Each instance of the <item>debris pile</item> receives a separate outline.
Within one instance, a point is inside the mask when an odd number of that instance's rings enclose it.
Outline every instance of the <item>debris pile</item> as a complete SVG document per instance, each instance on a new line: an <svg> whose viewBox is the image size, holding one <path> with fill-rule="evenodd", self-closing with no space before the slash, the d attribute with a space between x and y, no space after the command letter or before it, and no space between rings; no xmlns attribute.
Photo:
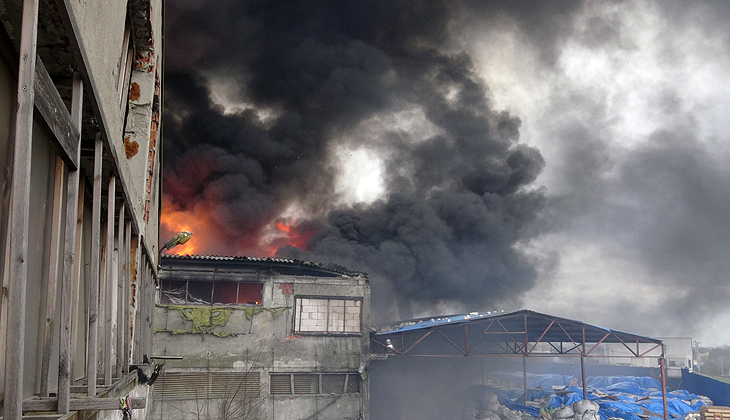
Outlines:
<svg viewBox="0 0 730 420"><path fill-rule="evenodd" d="M503 374L502 380L491 384L471 387L471 402L466 405L462 419L519 420L533 420L538 417L543 420L662 420L664 411L661 390L661 386L655 378L615 376L591 377L586 380L587 390L587 399L583 400L583 389L579 388L575 377L560 375L529 375L528 380L528 393L527 404L522 404L525 400L524 390L517 386L513 373ZM685 390L677 390L667 393L668 418L675 419L695 420L702 407L713 405L708 397L695 395Z"/></svg>

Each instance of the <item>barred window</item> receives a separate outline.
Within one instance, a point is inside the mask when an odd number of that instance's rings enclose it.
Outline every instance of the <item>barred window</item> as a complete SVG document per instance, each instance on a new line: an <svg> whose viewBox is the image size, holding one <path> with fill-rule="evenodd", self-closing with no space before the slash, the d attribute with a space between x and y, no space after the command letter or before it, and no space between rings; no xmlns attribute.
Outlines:
<svg viewBox="0 0 730 420"><path fill-rule="evenodd" d="M353 373L323 374L301 373L293 374L271 374L270 379L270 394L274 395L341 394L352 394L360 392L360 379L359 374Z"/></svg>
<svg viewBox="0 0 730 420"><path fill-rule="evenodd" d="M362 301L358 299L334 298L311 298L297 297L295 303L295 314L294 331L301 333L324 333L347 334L360 334Z"/></svg>

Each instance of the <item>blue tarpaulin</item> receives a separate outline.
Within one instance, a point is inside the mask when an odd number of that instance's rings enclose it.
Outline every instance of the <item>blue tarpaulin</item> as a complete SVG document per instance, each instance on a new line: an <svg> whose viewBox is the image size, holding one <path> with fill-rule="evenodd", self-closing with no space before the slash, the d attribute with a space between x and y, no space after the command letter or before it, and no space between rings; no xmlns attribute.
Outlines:
<svg viewBox="0 0 730 420"><path fill-rule="evenodd" d="M630 420L643 420L639 416L663 419L663 407L660 383L656 379L648 377L605 376L586 379L588 399L597 402L600 407L599 414L603 420L614 417ZM528 375L528 387L534 390L529 396L539 395L535 400L549 395L548 407L554 409L563 405L569 406L583 398L583 388L568 385L574 377L559 375ZM706 405L695 395L683 389L667 393L668 418L683 418L689 413L699 411L701 406ZM524 394L514 389L512 393L504 391L498 394L499 402L511 409L527 412L537 417L534 407L525 406L521 404ZM565 386L564 390L554 394L553 385ZM510 405L502 401L509 398ZM510 374L501 374L507 379Z"/></svg>

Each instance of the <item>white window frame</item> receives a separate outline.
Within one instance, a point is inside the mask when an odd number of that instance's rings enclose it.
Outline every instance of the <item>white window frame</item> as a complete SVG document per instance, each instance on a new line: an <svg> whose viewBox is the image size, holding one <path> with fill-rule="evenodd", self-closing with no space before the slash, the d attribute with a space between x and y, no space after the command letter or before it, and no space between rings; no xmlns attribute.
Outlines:
<svg viewBox="0 0 730 420"><path fill-rule="evenodd" d="M362 335L362 298L338 296L295 296L292 327L294 334L317 335ZM340 325L340 316L342 321Z"/></svg>

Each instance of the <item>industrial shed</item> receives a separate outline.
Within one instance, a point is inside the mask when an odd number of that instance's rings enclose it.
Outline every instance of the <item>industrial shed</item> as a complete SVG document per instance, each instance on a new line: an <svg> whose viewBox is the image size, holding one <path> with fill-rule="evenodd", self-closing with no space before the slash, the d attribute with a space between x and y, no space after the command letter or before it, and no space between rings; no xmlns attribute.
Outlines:
<svg viewBox="0 0 730 420"><path fill-rule="evenodd" d="M527 310L517 312L456 315L407 321L394 326L383 328L371 334L371 351L380 361L371 363L371 413L374 420L386 415L390 418L414 418L413 413L402 413L403 405L392 401L412 398L418 402L404 410L414 411L427 404L447 405L460 398L460 388L469 383L484 382L490 371L506 368L513 369L522 361L522 386L527 400L528 359L547 360L580 363L580 376L583 387L583 397L586 397L586 370L594 372L603 358L604 368L606 359L634 361L638 359L658 359L665 418L667 413L666 404L665 353L661 340L655 339ZM607 346L613 348L611 352L606 351Z"/></svg>

